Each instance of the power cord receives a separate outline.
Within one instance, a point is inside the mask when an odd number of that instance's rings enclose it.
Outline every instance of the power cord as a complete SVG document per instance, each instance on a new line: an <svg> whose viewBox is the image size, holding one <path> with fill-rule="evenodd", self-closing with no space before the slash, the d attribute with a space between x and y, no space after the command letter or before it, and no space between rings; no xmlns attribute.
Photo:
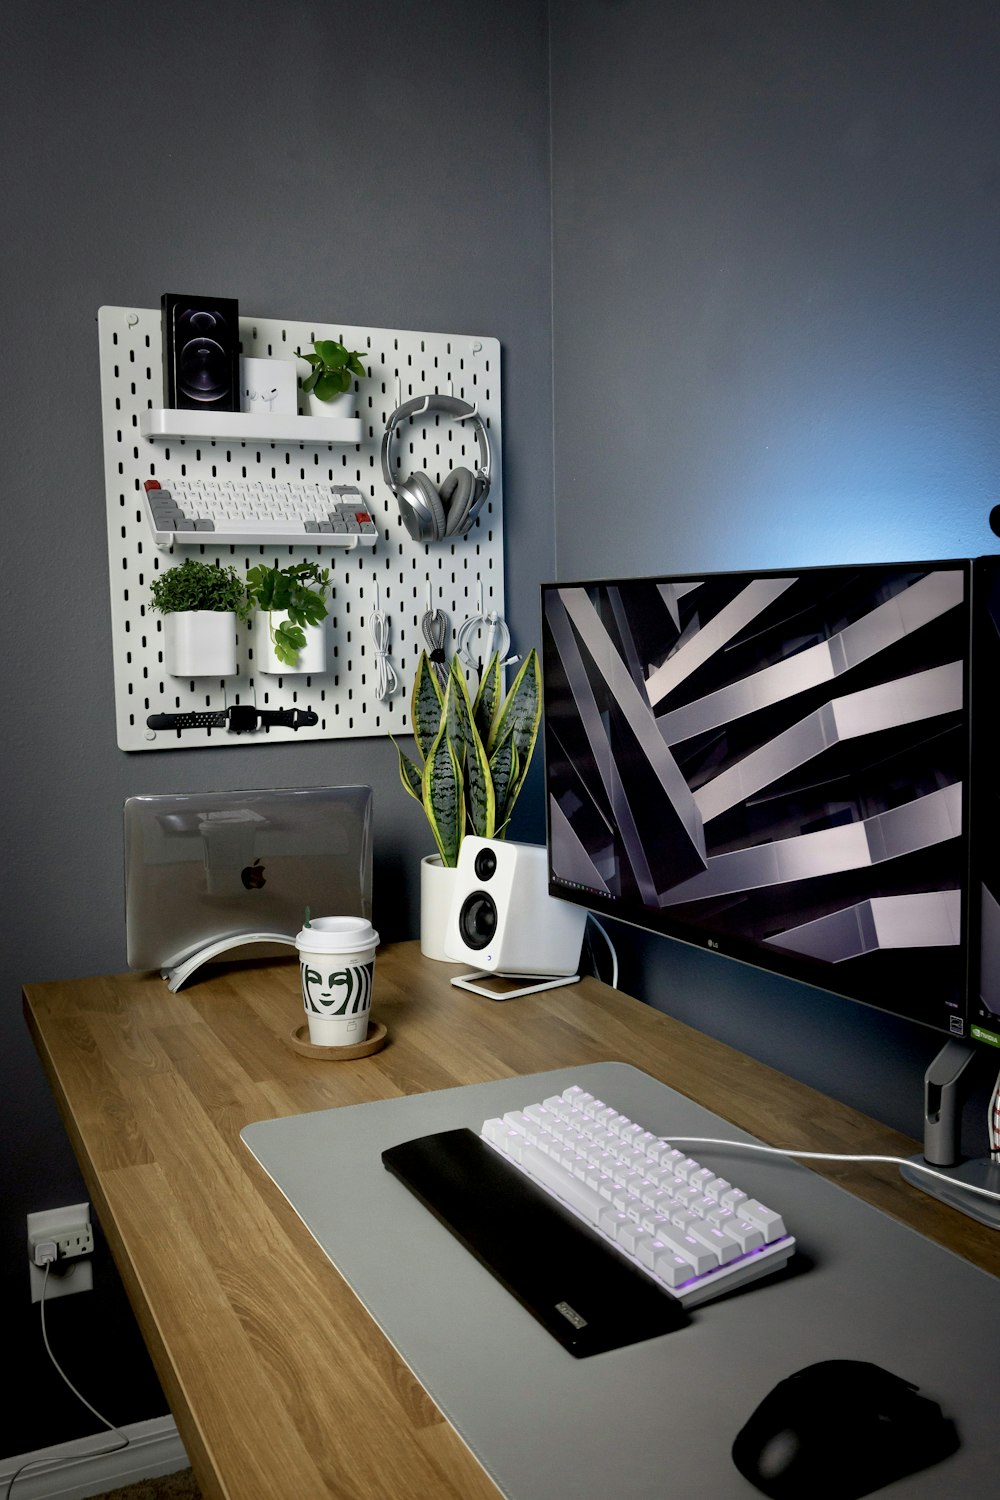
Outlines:
<svg viewBox="0 0 1000 1500"><path fill-rule="evenodd" d="M987 1122L991 1161L1000 1162L1000 1076L999 1074L989 1104Z"/></svg>
<svg viewBox="0 0 1000 1500"><path fill-rule="evenodd" d="M369 630L375 646L375 695L380 701L387 702L399 688L399 679L388 653L390 633L387 617L377 603L370 611L369 620Z"/></svg>
<svg viewBox="0 0 1000 1500"><path fill-rule="evenodd" d="M588 913L589 920L602 935L610 953L612 962L612 977L609 982L612 988L618 989L618 959L616 951L606 930L600 922L592 913ZM597 973L596 959L594 962L595 974L600 977ZM593 949L591 953L593 960Z"/></svg>
<svg viewBox="0 0 1000 1500"><path fill-rule="evenodd" d="M98 1456L121 1451L130 1445L130 1438L119 1428L102 1415L78 1390L63 1370L53 1352L49 1341L45 1316L45 1297L51 1265L56 1261L58 1250L54 1241L44 1241L34 1246L34 1263L44 1269L39 1305L41 1330L44 1347L55 1369L72 1393L107 1429L118 1434L123 1441L109 1447L95 1450L87 1456ZM30 1468L45 1465L56 1468L63 1464L77 1461L75 1456L59 1460L45 1459L36 1459L25 1462L11 1475L4 1492L4 1500L9 1500L15 1483L19 1476Z"/></svg>
<svg viewBox="0 0 1000 1500"><path fill-rule="evenodd" d="M705 1145L730 1148L803 1160L822 1160L831 1162L901 1165L949 1183L953 1180L944 1172L912 1159L887 1155L857 1155L798 1150L766 1146L755 1142L743 1142L718 1138L658 1136L666 1145L677 1146ZM1000 1202L1000 1192L970 1183L963 1183L963 1190L973 1192L990 1199Z"/></svg>

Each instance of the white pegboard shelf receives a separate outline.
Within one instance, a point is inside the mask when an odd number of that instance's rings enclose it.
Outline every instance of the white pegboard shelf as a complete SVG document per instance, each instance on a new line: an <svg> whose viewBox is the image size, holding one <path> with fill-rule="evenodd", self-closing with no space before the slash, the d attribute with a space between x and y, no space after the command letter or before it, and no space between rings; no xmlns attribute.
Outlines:
<svg viewBox="0 0 1000 1500"><path fill-rule="evenodd" d="M165 408L152 408L140 413L139 428L141 435L150 440L172 438L203 438L251 443L336 444L360 444L365 434L361 417L326 418L313 416L270 413L246 413L206 412Z"/></svg>
<svg viewBox="0 0 1000 1500"><path fill-rule="evenodd" d="M128 751L408 734L409 692L424 640L421 625L425 612L441 609L451 623L445 650L453 655L458 628L471 617L504 610L500 350L497 339L241 317L241 354L249 357L295 359L297 350L328 337L360 352L367 376L354 382L360 435L356 442L330 443L325 427L339 418L284 417L292 436L266 436L259 414L225 414L240 421L240 437L191 432L147 438L164 409L160 310L103 306L98 314L105 467L105 491L118 746ZM313 560L331 568L326 673L265 675L255 665L251 630L237 629L237 675L221 679L174 679L165 670L163 618L150 609L150 578L189 556L236 568L241 575L262 562L271 567ZM376 546L336 552L313 545L236 545L212 540L166 553L155 545L145 510L143 484L153 478L166 487L184 475L254 480L286 478L358 487L378 529ZM380 451L386 424L398 405L427 393L452 395L477 406L493 447L490 492L468 535L421 544L408 536L381 470ZM474 468L480 458L475 435L438 413L412 419L396 441L394 462L403 476L422 471L437 485L460 464ZM243 735L223 728L151 729L150 714L217 714L238 705L313 711L317 723L294 728L274 723ZM382 674L372 627L375 610L389 625L388 654L401 688L387 703L375 696ZM323 435L299 440L323 423Z"/></svg>

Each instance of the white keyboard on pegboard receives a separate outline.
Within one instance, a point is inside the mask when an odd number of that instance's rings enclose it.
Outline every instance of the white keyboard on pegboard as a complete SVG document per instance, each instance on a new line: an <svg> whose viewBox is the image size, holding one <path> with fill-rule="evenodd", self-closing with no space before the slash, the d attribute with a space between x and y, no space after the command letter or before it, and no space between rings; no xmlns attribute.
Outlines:
<svg viewBox="0 0 1000 1500"><path fill-rule="evenodd" d="M359 487L297 480L184 479L145 482L143 489L148 520L157 546L197 545L216 540L228 544L280 543L349 548L374 546L378 538L377 528Z"/></svg>

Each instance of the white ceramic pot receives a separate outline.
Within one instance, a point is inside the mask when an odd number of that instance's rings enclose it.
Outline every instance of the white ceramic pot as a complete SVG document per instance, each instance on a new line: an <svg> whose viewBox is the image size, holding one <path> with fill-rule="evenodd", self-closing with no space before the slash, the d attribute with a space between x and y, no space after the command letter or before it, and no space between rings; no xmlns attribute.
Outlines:
<svg viewBox="0 0 1000 1500"><path fill-rule="evenodd" d="M254 618L254 671L274 675L303 674L320 674L326 671L326 644L325 621L317 625L304 626L306 641L294 665L287 664L278 658L271 637L271 625L276 630L287 618L287 611L256 611Z"/></svg>
<svg viewBox="0 0 1000 1500"><path fill-rule="evenodd" d="M168 674L177 677L211 676L222 677L235 675L237 671L236 650L236 614L230 611L195 610L166 613L163 617L164 663Z"/></svg>
<svg viewBox="0 0 1000 1500"><path fill-rule="evenodd" d="M311 417L326 419L352 419L358 417L359 395L352 386L349 390L329 401L322 401L312 393L308 393L306 410L305 414Z"/></svg>
<svg viewBox="0 0 1000 1500"><path fill-rule="evenodd" d="M423 857L420 867L420 946L422 955L436 960L455 962L445 951L445 939L453 896L457 881L457 869L443 866L438 854Z"/></svg>

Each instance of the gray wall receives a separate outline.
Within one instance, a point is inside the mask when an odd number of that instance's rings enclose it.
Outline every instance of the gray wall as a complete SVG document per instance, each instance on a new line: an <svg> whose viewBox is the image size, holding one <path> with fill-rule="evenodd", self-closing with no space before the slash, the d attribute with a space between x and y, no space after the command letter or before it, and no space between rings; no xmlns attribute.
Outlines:
<svg viewBox="0 0 1000 1500"><path fill-rule="evenodd" d="M560 579L974 554L996 550L988 525L1000 468L1000 90L1000 9L990 0L672 0L551 0L556 561ZM938 1044L931 1033L662 939L644 939L620 929L623 988L912 1133L919 1133L922 1071ZM985 1150L985 1117L971 1112L976 1148Z"/></svg>
<svg viewBox="0 0 1000 1500"><path fill-rule="evenodd" d="M552 572L547 21L541 0L469 7L458 0L369 0L361 7L306 0L82 6L48 0L10 0L2 15L4 260L0 422L5 517L3 591L10 656L5 691L4 945L0 1016L0 1240L5 1348L17 1378L0 1441L5 1456L94 1430L94 1420L68 1396L41 1351L37 1309L29 1305L24 1233L26 1213L80 1200L83 1188L20 1014L20 983L124 968L121 808L125 796L143 791L370 782L376 791L375 923L385 939L416 934L417 860L433 846L418 808L400 791L392 745L382 740L125 755L115 745L95 313L102 304L155 307L164 289L235 295L246 312L371 326L496 335L503 349L508 618L517 648L537 641L537 583ZM114 1421L135 1421L165 1410L106 1257L98 1256L95 1293L53 1302L49 1332L86 1397Z"/></svg>

